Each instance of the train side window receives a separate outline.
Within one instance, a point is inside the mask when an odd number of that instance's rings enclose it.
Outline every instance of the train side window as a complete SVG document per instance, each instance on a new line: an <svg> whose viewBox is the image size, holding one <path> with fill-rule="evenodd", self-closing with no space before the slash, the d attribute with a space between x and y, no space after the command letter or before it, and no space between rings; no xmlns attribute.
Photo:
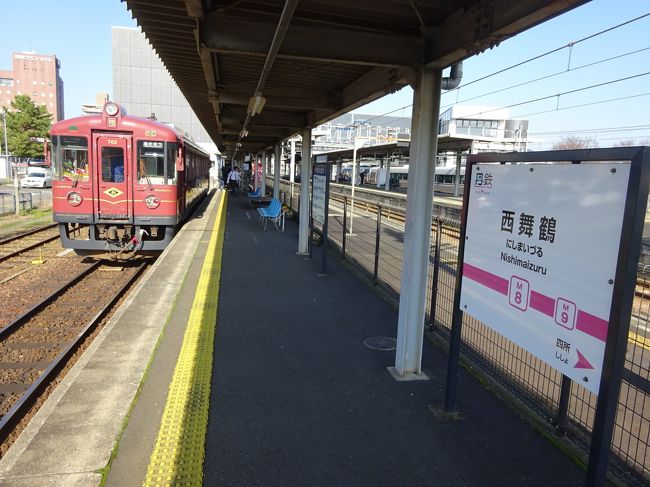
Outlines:
<svg viewBox="0 0 650 487"><path fill-rule="evenodd" d="M162 141L137 141L137 180L139 184L165 184L165 143Z"/></svg>
<svg viewBox="0 0 650 487"><path fill-rule="evenodd" d="M88 180L89 176L88 171L88 141L86 137L76 136L52 136L52 143L53 147L52 154L52 164L54 171L54 178L57 180Z"/></svg>
<svg viewBox="0 0 650 487"><path fill-rule="evenodd" d="M112 182L119 183L124 182L124 152L122 148L118 147L102 147L101 153L102 171L102 178L103 182Z"/></svg>
<svg viewBox="0 0 650 487"><path fill-rule="evenodd" d="M168 142L166 145L166 183L171 185L176 184L176 160L178 152L178 144Z"/></svg>

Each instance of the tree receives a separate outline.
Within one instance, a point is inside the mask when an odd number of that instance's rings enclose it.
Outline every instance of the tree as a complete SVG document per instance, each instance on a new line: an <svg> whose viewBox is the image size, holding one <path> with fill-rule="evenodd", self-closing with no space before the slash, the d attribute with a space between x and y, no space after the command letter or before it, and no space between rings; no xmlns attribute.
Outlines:
<svg viewBox="0 0 650 487"><path fill-rule="evenodd" d="M623 139L621 140L620 140L614 144L614 147L631 147L635 145L634 139Z"/></svg>
<svg viewBox="0 0 650 487"><path fill-rule="evenodd" d="M38 106L26 95L18 95L11 103L11 110L5 110L5 114L7 118L7 132L9 149L12 154L19 157L41 157L44 152L42 142L32 142L29 138L47 138L52 120L52 115L48 112L44 106Z"/></svg>
<svg viewBox="0 0 650 487"><path fill-rule="evenodd" d="M558 142L552 146L553 149L558 150L581 149L593 148L597 148L598 144L595 138L591 137L587 137L583 138L574 136L568 136L563 138Z"/></svg>

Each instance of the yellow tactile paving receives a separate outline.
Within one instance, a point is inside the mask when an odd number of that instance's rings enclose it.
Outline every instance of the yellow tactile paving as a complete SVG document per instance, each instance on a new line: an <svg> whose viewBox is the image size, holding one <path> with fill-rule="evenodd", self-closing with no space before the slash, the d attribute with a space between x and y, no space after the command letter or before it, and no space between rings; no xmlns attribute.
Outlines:
<svg viewBox="0 0 650 487"><path fill-rule="evenodd" d="M650 350L650 339L644 337L636 334L632 332L629 332L629 341L645 349Z"/></svg>
<svg viewBox="0 0 650 487"><path fill-rule="evenodd" d="M225 221L225 193L221 199L212 235L207 250L205 263L201 271L180 354L175 369L154 450L151 457L144 485L148 487L177 486L200 486L202 481L205 435L207 429L214 338Z"/></svg>

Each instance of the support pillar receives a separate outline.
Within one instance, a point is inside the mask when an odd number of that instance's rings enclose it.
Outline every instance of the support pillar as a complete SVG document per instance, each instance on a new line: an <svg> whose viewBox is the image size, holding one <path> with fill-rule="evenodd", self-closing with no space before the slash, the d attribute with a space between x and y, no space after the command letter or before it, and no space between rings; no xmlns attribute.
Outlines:
<svg viewBox="0 0 650 487"><path fill-rule="evenodd" d="M280 143L275 144L274 167L274 181L273 194L273 198L279 199L280 179L280 171L281 151L281 147Z"/></svg>
<svg viewBox="0 0 650 487"><path fill-rule="evenodd" d="M459 189L461 169L461 162L462 154L460 150L457 153L455 173L454 188L454 196L459 196Z"/></svg>
<svg viewBox="0 0 650 487"><path fill-rule="evenodd" d="M295 181L295 146L296 142L295 138L292 138L290 142L291 146L290 159L290 183L294 183Z"/></svg>
<svg viewBox="0 0 650 487"><path fill-rule="evenodd" d="M266 150L263 150L260 162L262 166L261 186L261 190L260 197L265 197L266 195L266 187L267 165L267 154Z"/></svg>
<svg viewBox="0 0 650 487"><path fill-rule="evenodd" d="M309 239L309 186L311 175L311 128L303 129L302 136L301 173L300 187L299 228L298 255L309 255L309 247L308 243Z"/></svg>
<svg viewBox="0 0 650 487"><path fill-rule="evenodd" d="M390 188L391 160L389 155L386 160L386 169L385 184L384 188L386 191L390 191Z"/></svg>
<svg viewBox="0 0 650 487"><path fill-rule="evenodd" d="M437 127L440 106L441 84L441 70L420 68L413 102L411 151L408 180L407 206L400 295L399 314L395 368L388 368L397 380L410 380L427 379L421 371L421 364L427 284L432 213L433 185L438 138Z"/></svg>

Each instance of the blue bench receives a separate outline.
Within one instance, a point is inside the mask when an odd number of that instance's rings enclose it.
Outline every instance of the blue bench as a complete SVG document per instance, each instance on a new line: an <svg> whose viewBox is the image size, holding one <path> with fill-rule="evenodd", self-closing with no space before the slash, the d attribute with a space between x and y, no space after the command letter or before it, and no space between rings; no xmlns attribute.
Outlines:
<svg viewBox="0 0 650 487"><path fill-rule="evenodd" d="M273 198L271 202L268 207L259 208L257 209L260 216L261 221L265 230L266 230L266 225L269 220L273 223L277 230L280 230L280 226L283 232L284 230L284 212L280 200Z"/></svg>
<svg viewBox="0 0 650 487"><path fill-rule="evenodd" d="M256 198L260 197L261 193L261 189L259 186L254 192L250 192L246 195L250 198Z"/></svg>

